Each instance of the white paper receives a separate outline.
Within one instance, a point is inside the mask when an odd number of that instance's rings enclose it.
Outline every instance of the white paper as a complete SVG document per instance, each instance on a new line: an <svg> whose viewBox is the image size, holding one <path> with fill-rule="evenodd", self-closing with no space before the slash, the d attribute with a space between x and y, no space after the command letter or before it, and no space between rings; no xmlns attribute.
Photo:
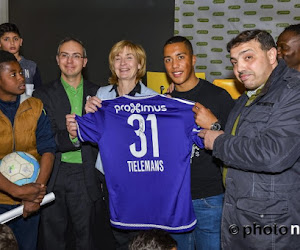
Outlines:
<svg viewBox="0 0 300 250"><path fill-rule="evenodd" d="M23 211L24 205L20 205L20 206L15 208L0 215L0 223L3 224L23 214ZM50 194L45 195L40 205L42 205L41 206L50 202L54 200L55 198L55 196L53 192L49 193Z"/></svg>

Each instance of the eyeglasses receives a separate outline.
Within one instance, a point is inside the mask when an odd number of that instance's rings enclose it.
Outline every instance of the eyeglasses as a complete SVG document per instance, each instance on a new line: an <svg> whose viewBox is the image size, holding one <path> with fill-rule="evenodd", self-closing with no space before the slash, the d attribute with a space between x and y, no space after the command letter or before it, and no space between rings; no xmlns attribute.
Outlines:
<svg viewBox="0 0 300 250"><path fill-rule="evenodd" d="M85 57L83 56L82 55L78 53L70 54L62 52L62 53L59 54L59 56L61 59L68 60L70 58L72 58L74 60L80 60L80 59Z"/></svg>

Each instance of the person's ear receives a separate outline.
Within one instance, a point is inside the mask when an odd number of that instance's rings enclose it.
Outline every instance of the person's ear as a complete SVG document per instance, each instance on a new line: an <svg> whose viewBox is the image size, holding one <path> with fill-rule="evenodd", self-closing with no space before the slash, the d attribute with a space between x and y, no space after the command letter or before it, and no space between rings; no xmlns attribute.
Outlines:
<svg viewBox="0 0 300 250"><path fill-rule="evenodd" d="M195 66L196 62L196 57L197 56L193 55L192 60L192 65Z"/></svg>
<svg viewBox="0 0 300 250"><path fill-rule="evenodd" d="M87 64L88 60L89 59L85 58L83 60L83 68L85 68Z"/></svg>
<svg viewBox="0 0 300 250"><path fill-rule="evenodd" d="M272 64L276 63L277 59L277 49L273 47L273 48L270 49L267 53L270 63Z"/></svg>

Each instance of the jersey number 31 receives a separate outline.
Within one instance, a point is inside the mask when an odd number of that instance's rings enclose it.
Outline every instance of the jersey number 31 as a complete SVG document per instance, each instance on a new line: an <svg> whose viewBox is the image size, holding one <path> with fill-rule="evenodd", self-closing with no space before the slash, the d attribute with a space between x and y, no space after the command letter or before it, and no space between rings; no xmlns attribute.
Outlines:
<svg viewBox="0 0 300 250"><path fill-rule="evenodd" d="M129 125L133 126L134 121L137 120L139 124L139 129L135 130L136 135L140 138L140 144L141 146L139 151L137 150L136 143L132 143L129 147L132 155L138 158L140 158L146 155L147 151L147 139L145 134L145 130L146 122L147 121L151 121L152 141L153 153L153 157L159 157L159 148L158 139L157 120L155 114L149 114L145 120L143 116L138 114L133 114L129 116L127 121Z"/></svg>

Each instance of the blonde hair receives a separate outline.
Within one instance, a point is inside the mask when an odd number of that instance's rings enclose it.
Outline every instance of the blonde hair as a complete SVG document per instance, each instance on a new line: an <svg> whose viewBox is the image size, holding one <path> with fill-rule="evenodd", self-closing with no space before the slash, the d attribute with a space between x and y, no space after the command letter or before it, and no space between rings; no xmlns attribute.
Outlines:
<svg viewBox="0 0 300 250"><path fill-rule="evenodd" d="M115 84L118 82L118 78L115 72L114 65L114 60L115 58L125 47L131 50L136 58L138 62L141 66L139 70L138 68L136 79L138 81L145 75L146 71L146 55L145 51L141 45L135 44L132 42L127 40L123 40L118 42L111 48L111 50L109 54L109 67L111 71L112 74L108 81L109 81L110 84Z"/></svg>

